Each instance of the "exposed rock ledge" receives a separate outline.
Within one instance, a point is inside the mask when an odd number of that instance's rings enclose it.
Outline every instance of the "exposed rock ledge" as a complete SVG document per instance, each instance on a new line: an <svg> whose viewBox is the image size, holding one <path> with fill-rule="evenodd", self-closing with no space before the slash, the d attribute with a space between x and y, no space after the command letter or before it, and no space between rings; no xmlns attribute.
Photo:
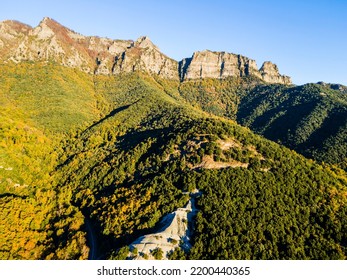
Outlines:
<svg viewBox="0 0 347 280"><path fill-rule="evenodd" d="M181 81L192 79L212 78L216 78L220 79L228 77L243 77L252 75L262 79L266 82L272 83L291 84L291 80L290 77L281 75L280 74L276 65L270 62L264 62L259 71L255 60L239 55L223 52L214 52L207 50L200 52L195 52L191 58L182 60L179 64L179 72Z"/></svg>

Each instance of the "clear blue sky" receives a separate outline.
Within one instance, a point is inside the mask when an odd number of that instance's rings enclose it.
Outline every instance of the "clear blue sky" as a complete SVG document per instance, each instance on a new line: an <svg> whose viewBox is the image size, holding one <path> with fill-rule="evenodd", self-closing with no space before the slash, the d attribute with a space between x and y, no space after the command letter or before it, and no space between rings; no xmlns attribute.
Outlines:
<svg viewBox="0 0 347 280"><path fill-rule="evenodd" d="M37 25L43 17L47 16L76 31L85 35L95 35L117 39L135 39L142 35L147 35L167 55L177 60L191 56L194 51L208 49L215 51L225 51L244 55L256 60L259 68L264 61L269 60L277 64L281 73L291 76L296 84L321 81L347 84L347 0L280 0L209 0L178 0L174 1L164 0L133 0L129 1L107 0L58 0L54 1L44 0L13 0L1 2L0 21L7 19L15 19L33 26Z"/></svg>

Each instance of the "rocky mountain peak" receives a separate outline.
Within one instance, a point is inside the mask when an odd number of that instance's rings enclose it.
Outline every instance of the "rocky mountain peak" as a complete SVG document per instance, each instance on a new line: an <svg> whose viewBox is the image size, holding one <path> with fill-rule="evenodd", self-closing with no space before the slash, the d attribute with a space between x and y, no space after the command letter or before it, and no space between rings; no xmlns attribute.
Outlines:
<svg viewBox="0 0 347 280"><path fill-rule="evenodd" d="M9 53L11 53L12 48L17 44L19 40L23 39L32 29L33 28L28 25L24 24L17 21L11 20L8 20L0 22L0 57L3 58L8 57Z"/></svg>
<svg viewBox="0 0 347 280"><path fill-rule="evenodd" d="M135 46L142 48L150 48L154 49L159 50L157 46L155 46L149 38L148 36L142 36L138 38L135 43Z"/></svg>
<svg viewBox="0 0 347 280"><path fill-rule="evenodd" d="M44 17L39 24L38 27L50 28L52 31L57 32L61 31L62 30L69 30L69 29L61 24L55 20L51 18L47 17Z"/></svg>
<svg viewBox="0 0 347 280"><path fill-rule="evenodd" d="M58 22L49 17L44 17L41 21L39 25L42 23L50 25L48 24L52 23L59 24Z"/></svg>
<svg viewBox="0 0 347 280"><path fill-rule="evenodd" d="M34 28L30 34L32 36L37 36L37 38L41 40L48 39L54 36L55 34L54 29L55 25L53 21L52 20L48 18L44 18L39 24L38 26Z"/></svg>
<svg viewBox="0 0 347 280"><path fill-rule="evenodd" d="M69 43L69 44L73 43L71 40L71 35L76 33L68 28L62 25L53 19L49 18L50 17L46 17L42 19L38 26L33 29L31 35L33 36L37 36L40 40L50 39L55 36L64 43Z"/></svg>
<svg viewBox="0 0 347 280"><path fill-rule="evenodd" d="M133 45L129 46L125 51L116 56L114 60L115 62L113 66L113 73L116 74L123 72L143 71L158 75L164 78L166 78L178 80L179 75L178 72L178 62L168 57L160 52L159 48L152 43L148 36L142 36L135 41Z"/></svg>
<svg viewBox="0 0 347 280"><path fill-rule="evenodd" d="M0 22L0 35L10 35L27 34L32 28L31 26L24 24L18 21L12 20L7 20Z"/></svg>
<svg viewBox="0 0 347 280"><path fill-rule="evenodd" d="M89 73L110 75L125 72L143 71L158 75L164 78L184 81L191 79L214 78L222 79L228 77L243 77L252 75L271 83L291 84L290 77L280 75L277 66L270 62L265 62L259 70L255 61L242 55L223 52L216 52L208 50L194 52L191 58L187 58L178 62L161 53L158 47L152 43L148 36L139 37L136 41L124 40L114 40L92 36L84 36L69 29L49 17L44 17L36 28L15 21L5 21L0 23L0 54L3 61L11 60L17 63L24 60L37 61L53 60L65 66L78 68Z"/></svg>
<svg viewBox="0 0 347 280"><path fill-rule="evenodd" d="M287 76L281 75L280 74L277 65L269 61L265 61L259 70L260 73L263 80L270 83L276 83L287 84L291 84L291 78Z"/></svg>

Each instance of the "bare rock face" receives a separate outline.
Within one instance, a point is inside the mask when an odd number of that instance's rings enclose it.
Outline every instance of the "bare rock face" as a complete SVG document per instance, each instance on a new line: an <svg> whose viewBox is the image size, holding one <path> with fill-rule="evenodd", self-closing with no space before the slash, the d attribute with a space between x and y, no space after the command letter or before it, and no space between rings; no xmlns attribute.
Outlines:
<svg viewBox="0 0 347 280"><path fill-rule="evenodd" d="M5 20L7 21L0 22L0 52L1 58L5 58L9 57L13 49L18 43L21 40L26 36L27 36L29 32L32 28L29 26L16 21L9 20Z"/></svg>
<svg viewBox="0 0 347 280"><path fill-rule="evenodd" d="M35 28L13 21L5 21L0 23L0 47L1 59L4 61L10 60L17 63L23 61L55 61L65 66L78 68L85 72L103 74L111 74L114 61L114 56L123 52L134 43L132 41L112 40L107 38L91 37L81 35L61 25L52 19L46 17Z"/></svg>
<svg viewBox="0 0 347 280"><path fill-rule="evenodd" d="M279 73L278 66L269 61L265 61L259 71L263 80L266 82L271 83L287 84L291 84L291 78L287 76L281 75Z"/></svg>
<svg viewBox="0 0 347 280"><path fill-rule="evenodd" d="M195 52L192 57L181 61L179 65L180 77L181 81L193 79L214 78L222 79L228 77L236 77L255 76L262 79L266 82L273 83L290 84L291 82L289 77L280 75L277 66L268 61L264 63L260 70L258 70L255 60L239 55L222 52L214 52L206 50L201 52Z"/></svg>
<svg viewBox="0 0 347 280"><path fill-rule="evenodd" d="M34 60L45 60L54 59L60 61L66 66L65 59L68 59L66 55L67 51L59 41L59 36L55 32L58 27L58 24L48 18L44 18L36 28L29 30L28 36L25 37L14 51L14 55L12 57L13 61Z"/></svg>
<svg viewBox="0 0 347 280"><path fill-rule="evenodd" d="M148 37L140 37L137 41L127 40L114 40L92 36L84 36L73 31L61 25L52 19L46 17L35 28L13 21L5 21L0 23L0 52L2 61L11 60L17 63L23 61L47 61L51 60L59 63L65 66L78 68L86 72L106 75L124 72L143 71L156 74L165 78L174 79L178 79L178 62L162 54L156 46L150 41Z"/></svg>
<svg viewBox="0 0 347 280"><path fill-rule="evenodd" d="M115 63L113 69L113 73L116 74L123 72L143 71L156 74L164 78L173 79L178 79L178 62L168 57L159 51L159 49L150 41L148 37L140 37L132 46L122 53L115 57Z"/></svg>
<svg viewBox="0 0 347 280"><path fill-rule="evenodd" d="M31 30L31 27L17 21L9 20L5 20L7 21L0 22L0 38L5 41L11 41L24 36Z"/></svg>
<svg viewBox="0 0 347 280"><path fill-rule="evenodd" d="M105 38L89 37L87 40L88 51L92 56L96 65L94 72L96 74L101 74L108 75L112 74L115 61L115 57L120 55L133 45L133 41L129 40L113 40Z"/></svg>
<svg viewBox="0 0 347 280"><path fill-rule="evenodd" d="M92 69L91 63L91 59L83 50L75 40L70 37L72 31L64 27L55 21L49 18L44 18L37 27L33 28L28 26L26 31L22 36L18 36L12 45L11 49L4 58L15 62L28 61L47 61L51 60L60 63L65 66L74 67L78 67L85 71L88 71Z"/></svg>
<svg viewBox="0 0 347 280"><path fill-rule="evenodd" d="M191 79L212 78L223 78L231 76L247 76L254 73L258 74L257 66L255 61L246 57L229 53L221 52L214 52L206 50L201 52L195 52L191 59L184 59L180 65L181 80Z"/></svg>
<svg viewBox="0 0 347 280"><path fill-rule="evenodd" d="M0 60L4 62L9 61L19 62L24 61L54 61L68 67L73 67L89 73L107 75L140 71L158 75L163 78L183 81L192 79L237 77L255 76L269 83L291 84L290 78L279 74L277 66L268 61L258 70L255 60L239 55L223 52L202 51L194 53L192 57L178 62L161 53L158 47L153 44L148 37L144 36L135 41L129 40L114 40L92 36L83 36L63 26L52 19L46 17L34 28L16 21L6 21L0 22Z"/></svg>

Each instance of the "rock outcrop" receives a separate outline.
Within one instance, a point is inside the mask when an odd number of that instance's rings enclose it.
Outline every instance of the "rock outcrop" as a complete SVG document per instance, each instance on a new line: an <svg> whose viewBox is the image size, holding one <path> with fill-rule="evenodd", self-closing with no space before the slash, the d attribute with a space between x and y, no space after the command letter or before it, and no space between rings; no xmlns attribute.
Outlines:
<svg viewBox="0 0 347 280"><path fill-rule="evenodd" d="M15 62L26 61L47 61L52 60L66 66L79 68L84 71L91 73L100 68L99 72L105 74L109 74L112 68L114 55L125 51L132 43L132 41L113 40L105 38L83 36L61 25L57 22L47 17L41 21L37 27L33 28L27 26L26 32L22 32L21 36L16 36L15 41L13 38L11 46L3 57L6 60L11 60ZM104 70L106 64L108 71ZM102 63L99 62L102 57Z"/></svg>
<svg viewBox="0 0 347 280"><path fill-rule="evenodd" d="M291 78L287 76L283 75L280 75L279 72L277 65L276 65L269 61L265 61L262 66L259 70L261 77L265 82L272 83L287 84L291 84Z"/></svg>
<svg viewBox="0 0 347 280"><path fill-rule="evenodd" d="M0 22L0 51L1 59L6 58L10 56L13 49L19 41L23 39L24 37L28 35L29 32L32 28L29 26L21 23L17 21L9 20L5 20L7 21Z"/></svg>
<svg viewBox="0 0 347 280"><path fill-rule="evenodd" d="M183 81L192 79L217 78L255 76L267 82L272 83L291 84L290 78L279 74L277 66L269 62L265 62L259 70L255 61L244 56L223 52L202 51L194 53L192 57L178 62L166 56L152 43L148 37L140 37L137 41L127 40L114 40L92 36L83 36L63 26L52 19L46 17L34 28L16 21L4 21L0 23L0 60L4 62L9 61L19 62L24 61L54 61L68 67L74 67L89 73L108 75L126 72L142 71L158 75L163 78Z"/></svg>
<svg viewBox="0 0 347 280"><path fill-rule="evenodd" d="M255 61L246 57L229 53L221 52L214 52L205 50L207 51L195 52L192 57L193 58L183 60L180 66L181 80L193 79L210 78L223 78L231 76L247 76L253 74L258 73L257 65Z"/></svg>
<svg viewBox="0 0 347 280"><path fill-rule="evenodd" d="M172 59L161 53L157 47L150 41L148 37L140 37L132 46L125 51L120 54L115 56L114 64L113 69L113 73L116 74L123 72L144 71L156 74L164 78L173 79L178 79L178 62Z"/></svg>
<svg viewBox="0 0 347 280"><path fill-rule="evenodd" d="M270 62L265 62L259 71L255 60L239 55L222 52L214 52L206 50L201 52L195 52L191 58L182 60L179 64L180 77L181 81L193 79L214 78L222 79L230 76L235 77L255 76L262 79L266 82L273 83L290 84L291 82L289 77L280 75L277 66Z"/></svg>

